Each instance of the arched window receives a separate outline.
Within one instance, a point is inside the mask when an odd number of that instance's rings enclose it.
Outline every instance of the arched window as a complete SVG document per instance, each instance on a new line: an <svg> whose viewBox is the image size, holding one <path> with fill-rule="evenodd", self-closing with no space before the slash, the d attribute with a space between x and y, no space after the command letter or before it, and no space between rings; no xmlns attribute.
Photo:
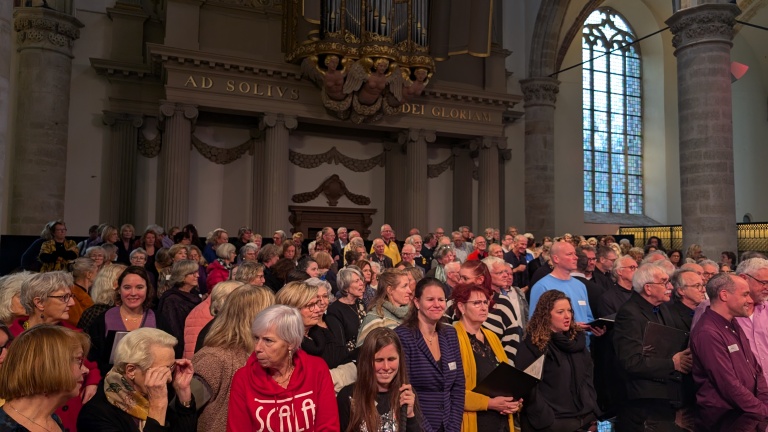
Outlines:
<svg viewBox="0 0 768 432"><path fill-rule="evenodd" d="M599 8L588 17L583 28L582 55L584 61L583 70L583 122L584 212L631 214L643 215L642 107L641 70L639 47L630 44L636 40L635 34L622 16L610 8Z"/></svg>

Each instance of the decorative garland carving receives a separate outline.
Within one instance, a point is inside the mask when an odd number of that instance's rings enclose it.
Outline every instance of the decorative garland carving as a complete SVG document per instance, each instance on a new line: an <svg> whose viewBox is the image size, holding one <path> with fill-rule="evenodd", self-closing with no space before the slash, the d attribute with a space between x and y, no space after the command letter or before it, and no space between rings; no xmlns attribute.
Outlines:
<svg viewBox="0 0 768 432"><path fill-rule="evenodd" d="M438 177L449 168L453 171L454 167L455 155L451 155L443 161L439 163L435 164L429 164L427 168L428 178L436 178Z"/></svg>
<svg viewBox="0 0 768 432"><path fill-rule="evenodd" d="M159 131L153 139L148 139L142 134L144 133L139 132L138 136L138 147L139 153L143 156L147 158L153 158L159 155L161 149L162 143L162 135Z"/></svg>
<svg viewBox="0 0 768 432"><path fill-rule="evenodd" d="M207 159L217 164L228 164L240 158L253 147L253 140L251 137L243 143L233 148L221 148L212 146L204 142L192 134L192 143L199 153Z"/></svg>
<svg viewBox="0 0 768 432"><path fill-rule="evenodd" d="M378 155L368 159L357 159L346 156L339 152L335 147L333 147L325 153L317 154L304 154L293 151L289 151L289 159L293 164L306 169L310 169L315 168L323 164L334 164L338 165L340 163L345 167L355 172L365 172L369 171L377 166L383 167L385 163L384 152Z"/></svg>
<svg viewBox="0 0 768 432"><path fill-rule="evenodd" d="M335 174L330 177L321 183L319 187L313 191L292 195L292 201L296 203L305 203L317 198L322 192L328 199L327 204L333 207L337 206L340 197L345 196L353 203L361 206L370 205L371 199L365 196L352 193L348 190L345 184L338 175Z"/></svg>

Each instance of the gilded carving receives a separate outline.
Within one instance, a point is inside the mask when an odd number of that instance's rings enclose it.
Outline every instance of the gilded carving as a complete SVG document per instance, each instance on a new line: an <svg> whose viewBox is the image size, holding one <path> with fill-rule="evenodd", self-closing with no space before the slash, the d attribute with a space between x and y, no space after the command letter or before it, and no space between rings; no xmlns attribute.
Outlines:
<svg viewBox="0 0 768 432"><path fill-rule="evenodd" d="M240 158L253 147L253 139L251 138L236 147L230 148L221 148L209 145L192 134L192 143L199 153L207 159L217 164L228 164Z"/></svg>
<svg viewBox="0 0 768 432"><path fill-rule="evenodd" d="M316 198L322 193L326 196L328 205L333 207L337 206L339 200L342 196L346 196L353 203L359 205L369 205L371 201L369 197L355 194L349 191L344 182L335 174L330 177L321 183L319 187L313 191L292 195L292 201L298 203L303 203L311 201Z"/></svg>
<svg viewBox="0 0 768 432"><path fill-rule="evenodd" d="M341 164L348 169L355 172L366 172L378 166L383 167L385 162L384 153L378 155L368 159L357 159L346 156L341 153L334 147L324 153L318 154L304 154L289 150L289 159L293 164L306 169L312 169L324 164Z"/></svg>

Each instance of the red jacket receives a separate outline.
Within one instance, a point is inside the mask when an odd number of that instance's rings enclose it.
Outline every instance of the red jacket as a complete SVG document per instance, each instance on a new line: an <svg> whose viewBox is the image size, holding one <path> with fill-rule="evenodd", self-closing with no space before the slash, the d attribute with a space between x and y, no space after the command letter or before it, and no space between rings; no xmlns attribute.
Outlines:
<svg viewBox="0 0 768 432"><path fill-rule="evenodd" d="M230 276L230 270L224 267L218 259L208 265L206 269L207 274L206 283L207 288L209 293L213 291L213 289L217 283L224 281L229 280Z"/></svg>
<svg viewBox="0 0 768 432"><path fill-rule="evenodd" d="M59 408L54 412L61 418L65 430L72 432L77 432L76 424L79 413L82 407L82 391L86 386L93 385L98 385L101 380L100 372L97 363L87 359L88 353L84 353L84 359L83 364L89 369L89 373L84 377L80 395L69 399L66 404ZM28 316L15 320L8 329L15 338L25 331L23 324L28 320ZM82 332L82 329L77 328L66 321L61 321L59 325L77 332ZM44 368L44 363L39 366ZM43 363L45 359L40 359Z"/></svg>
<svg viewBox="0 0 768 432"><path fill-rule="evenodd" d="M328 366L322 358L309 355L302 350L298 350L294 358L295 367L286 390L279 386L258 362L255 353L250 356L245 366L236 372L232 381L230 392L227 426L227 432L252 431L258 430L319 432L340 431L338 409L333 384Z"/></svg>

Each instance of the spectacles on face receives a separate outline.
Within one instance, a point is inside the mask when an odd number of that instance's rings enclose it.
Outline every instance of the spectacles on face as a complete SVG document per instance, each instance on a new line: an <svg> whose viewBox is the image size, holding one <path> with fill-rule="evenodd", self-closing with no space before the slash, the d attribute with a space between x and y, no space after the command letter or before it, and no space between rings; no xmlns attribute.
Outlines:
<svg viewBox="0 0 768 432"><path fill-rule="evenodd" d="M304 308L311 311L314 310L316 311L322 309L318 301L307 304Z"/></svg>
<svg viewBox="0 0 768 432"><path fill-rule="evenodd" d="M401 255L406 256L411 256L416 254L412 252L411 252L402 252Z"/></svg>
<svg viewBox="0 0 768 432"><path fill-rule="evenodd" d="M686 288L694 288L697 290L702 290L706 287L704 285L700 283L695 283L697 284L688 284L682 285Z"/></svg>
<svg viewBox="0 0 768 432"><path fill-rule="evenodd" d="M762 288L764 288L768 287L768 281L761 280L751 275L745 273L746 275L760 284L761 284Z"/></svg>
<svg viewBox="0 0 768 432"><path fill-rule="evenodd" d="M668 280L664 280L666 281L658 282L651 282L645 284L647 285L662 285L664 286L671 285L671 282Z"/></svg>
<svg viewBox="0 0 768 432"><path fill-rule="evenodd" d="M132 262L146 263L146 257L142 256L137 256L139 257L134 257L129 260Z"/></svg>
<svg viewBox="0 0 768 432"><path fill-rule="evenodd" d="M69 294L59 295L50 295L47 297L52 298L56 298L62 301L62 303L68 303L69 301L73 296L71 293L67 293Z"/></svg>
<svg viewBox="0 0 768 432"><path fill-rule="evenodd" d="M626 266L621 268L628 269L630 269L632 271L636 271L638 268L638 266L634 265L630 266Z"/></svg>
<svg viewBox="0 0 768 432"><path fill-rule="evenodd" d="M76 357L73 359L73 363L77 364L79 369L81 367L82 367L84 361L84 357L80 356L81 357Z"/></svg>
<svg viewBox="0 0 768 432"><path fill-rule="evenodd" d="M482 305L487 306L491 303L490 302L489 300L475 300L473 301L468 301L465 303L471 305L474 307L479 307Z"/></svg>
<svg viewBox="0 0 768 432"><path fill-rule="evenodd" d="M716 273L708 272L703 272L702 275L702 277L709 278L713 277ZM768 284L768 281L767 281L763 284Z"/></svg>

